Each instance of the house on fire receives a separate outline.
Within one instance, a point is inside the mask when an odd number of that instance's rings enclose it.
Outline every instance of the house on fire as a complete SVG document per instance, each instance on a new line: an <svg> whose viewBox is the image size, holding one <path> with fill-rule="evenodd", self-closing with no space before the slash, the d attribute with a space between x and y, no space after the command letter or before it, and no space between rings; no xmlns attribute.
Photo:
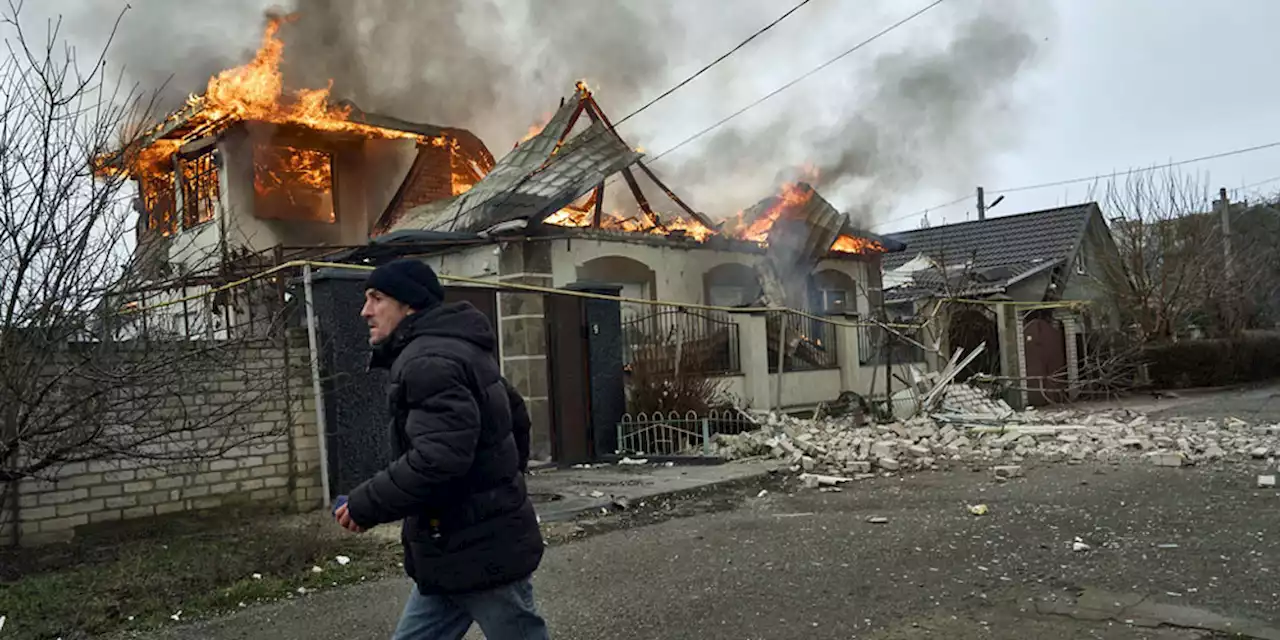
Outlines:
<svg viewBox="0 0 1280 640"><path fill-rule="evenodd" d="M1036 391L1014 394L1014 402L1040 404L1061 398L1063 388L1078 381L1089 329L1096 323L1114 324L1106 305L1088 303L1101 302L1106 291L1101 283L1102 269L1119 261L1116 245L1096 202L908 231L893 236L908 246L904 252L886 255L883 262L885 304L890 317L905 318L925 312L938 299L954 300L941 315L939 358L944 358L958 348L967 351L985 342L985 353L968 367L968 373L986 373L1024 382ZM1081 302L1075 307L1055 303Z"/></svg>
<svg viewBox="0 0 1280 640"><path fill-rule="evenodd" d="M643 163L643 154L625 143L582 82L542 129L497 160L477 137L463 129L412 123L364 112L350 104L328 104L326 90L283 97L273 24L255 61L212 78L208 90L111 159L107 166L123 169L138 183L139 238L136 265L154 282L179 278L182 284L138 301L143 307L174 299L163 324L176 334L229 334L279 294L264 283L210 298L196 298L200 291L296 257L323 256L330 261L369 262L401 255L426 259L443 274L487 282L550 288L601 285L633 301L694 303L712 308L691 310L657 304L625 303L623 358L629 366L657 340L677 340L676 353L695 353L706 374L721 377L728 391L752 406L808 406L837 398L843 391L870 392L869 374L857 354L866 332L817 321L803 313L760 315L724 312L728 307L783 306L816 314L867 317L879 306L881 256L901 249L901 244L861 232L808 184L796 182L733 217L715 220L692 208ZM547 297L503 291L492 305L504 372L526 397L535 422L538 453L548 454L551 325ZM222 310L188 309L188 301Z"/></svg>

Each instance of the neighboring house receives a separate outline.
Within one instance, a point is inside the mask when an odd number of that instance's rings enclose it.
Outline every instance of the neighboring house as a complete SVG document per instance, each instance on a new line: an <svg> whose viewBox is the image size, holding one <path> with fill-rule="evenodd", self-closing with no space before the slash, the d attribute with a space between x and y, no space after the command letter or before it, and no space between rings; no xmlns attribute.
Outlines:
<svg viewBox="0 0 1280 640"><path fill-rule="evenodd" d="M904 252L884 256L885 307L891 316L909 317L920 314L940 299L956 300L942 316L946 326L938 331L941 361L957 348L970 349L985 341L986 353L968 370L1045 383L1065 369L1068 381L1076 381L1086 320L1111 322L1101 278L1102 270L1117 265L1116 248L1097 203L1085 204L921 229L895 234L894 238L908 245ZM1063 301L1095 302L1093 313L1083 314L1063 309L1033 309L1035 304ZM1031 397L1032 402L1046 401L1045 397Z"/></svg>

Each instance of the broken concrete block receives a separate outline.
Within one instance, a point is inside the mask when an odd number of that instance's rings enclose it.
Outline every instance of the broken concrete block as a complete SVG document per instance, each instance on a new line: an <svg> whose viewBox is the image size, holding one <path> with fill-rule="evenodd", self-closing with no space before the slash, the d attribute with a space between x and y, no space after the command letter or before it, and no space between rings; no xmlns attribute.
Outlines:
<svg viewBox="0 0 1280 640"><path fill-rule="evenodd" d="M895 445L892 441L878 441L871 446L869 453L870 457L876 459L888 458L892 457Z"/></svg>
<svg viewBox="0 0 1280 640"><path fill-rule="evenodd" d="M1259 475L1257 478L1257 486L1260 488L1275 488L1277 485L1277 479L1275 475Z"/></svg>
<svg viewBox="0 0 1280 640"><path fill-rule="evenodd" d="M878 459L876 464L880 468L887 471L897 471L900 467L900 463L892 458L884 457Z"/></svg>
<svg viewBox="0 0 1280 640"><path fill-rule="evenodd" d="M913 445L908 450L914 457L921 458L929 456L931 452L928 447L921 445Z"/></svg>
<svg viewBox="0 0 1280 640"><path fill-rule="evenodd" d="M1264 446L1258 446L1250 449L1249 454L1251 458L1258 459L1264 459L1268 456L1269 452L1268 448Z"/></svg>
<svg viewBox="0 0 1280 640"><path fill-rule="evenodd" d="M861 474L870 473L872 469L872 464L868 461L850 461L845 464L845 469L848 473Z"/></svg>
<svg viewBox="0 0 1280 640"><path fill-rule="evenodd" d="M1147 455L1155 465L1163 467L1182 467L1186 460L1181 452L1154 452Z"/></svg>
<svg viewBox="0 0 1280 640"><path fill-rule="evenodd" d="M1008 478L1021 477L1023 473L1022 467L1018 465L1004 465L1000 466L995 466L992 470L996 477L1003 478Z"/></svg>
<svg viewBox="0 0 1280 640"><path fill-rule="evenodd" d="M804 471L808 472L814 470L816 466L816 462L815 459L809 456L803 456L801 459L801 465Z"/></svg>

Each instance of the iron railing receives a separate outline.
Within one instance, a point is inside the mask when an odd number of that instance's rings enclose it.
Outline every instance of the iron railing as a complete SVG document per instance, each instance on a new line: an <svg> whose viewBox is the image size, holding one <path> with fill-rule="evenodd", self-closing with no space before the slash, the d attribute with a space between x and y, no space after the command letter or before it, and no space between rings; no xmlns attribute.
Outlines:
<svg viewBox="0 0 1280 640"><path fill-rule="evenodd" d="M737 409L721 410L712 410L703 415L691 411L683 414L678 412L646 414L625 414L617 426L618 448L620 454L669 456L712 456L712 439L717 435L731 435L754 430L759 426Z"/></svg>
<svg viewBox="0 0 1280 640"><path fill-rule="evenodd" d="M769 371L777 374L779 341L784 339L784 372L807 371L839 368L837 341L837 326L826 321L789 311L770 312L766 322L769 350ZM780 327L786 322L785 332Z"/></svg>
<svg viewBox="0 0 1280 640"><path fill-rule="evenodd" d="M650 373L692 373L712 375L736 374L740 372L739 327L728 314L718 312L694 311L678 307L656 306L637 311L623 318L622 330L625 365L629 371L641 365Z"/></svg>
<svg viewBox="0 0 1280 640"><path fill-rule="evenodd" d="M919 363L925 361L925 351L916 343L919 342L918 331L898 329L897 331L912 340L907 340L879 326L860 326L858 330L859 350L859 363L864 366L885 365L888 359L887 354L891 355L893 364ZM886 336L889 342L887 350L885 344Z"/></svg>

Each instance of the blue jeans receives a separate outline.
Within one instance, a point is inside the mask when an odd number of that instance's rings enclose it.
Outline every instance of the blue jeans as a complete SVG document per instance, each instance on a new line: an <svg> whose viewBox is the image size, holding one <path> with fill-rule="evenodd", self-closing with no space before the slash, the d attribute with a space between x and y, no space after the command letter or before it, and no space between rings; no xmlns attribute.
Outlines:
<svg viewBox="0 0 1280 640"><path fill-rule="evenodd" d="M422 595L414 585L392 640L462 640L473 623L478 623L487 640L549 640L546 624L537 612L530 578L525 579L490 590L456 595Z"/></svg>

